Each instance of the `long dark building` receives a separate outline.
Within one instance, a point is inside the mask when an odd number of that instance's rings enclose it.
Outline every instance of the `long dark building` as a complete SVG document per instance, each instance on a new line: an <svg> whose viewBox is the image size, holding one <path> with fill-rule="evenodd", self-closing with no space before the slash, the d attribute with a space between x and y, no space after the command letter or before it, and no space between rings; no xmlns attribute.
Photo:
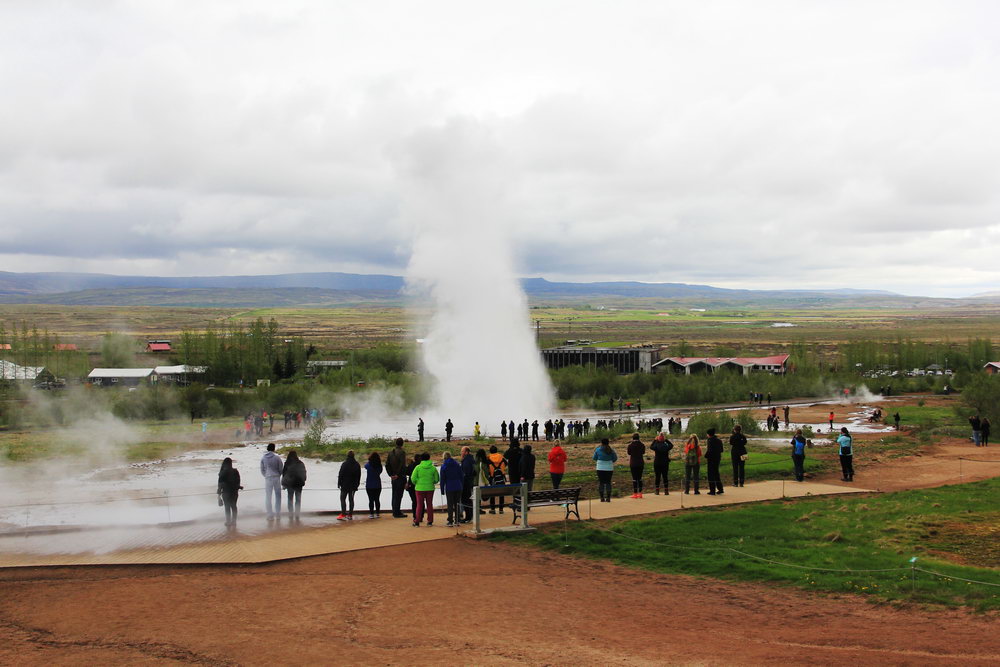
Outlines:
<svg viewBox="0 0 1000 667"><path fill-rule="evenodd" d="M580 366L593 365L598 367L611 366L620 374L624 374L640 372L651 372L652 366L658 355L658 349L652 348L611 348L564 346L542 350L542 355L547 367L551 369L556 369L571 366Z"/></svg>

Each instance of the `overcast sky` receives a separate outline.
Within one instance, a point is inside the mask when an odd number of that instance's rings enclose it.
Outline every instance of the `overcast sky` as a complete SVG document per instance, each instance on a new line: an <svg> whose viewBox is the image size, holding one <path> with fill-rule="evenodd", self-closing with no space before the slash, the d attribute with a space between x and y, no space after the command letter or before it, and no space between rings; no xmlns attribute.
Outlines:
<svg viewBox="0 0 1000 667"><path fill-rule="evenodd" d="M1000 2L580 2L412 2L56 2L32 1L0 3L0 269L12 271L92 271L123 274L192 275L334 271L401 274L408 263L415 235L403 194L413 171L399 164L415 137L458 125L494 142L498 163L470 174L504 181L505 220L522 274L561 280L627 280L685 282L749 288L862 287L932 295L966 295L1000 288Z"/></svg>

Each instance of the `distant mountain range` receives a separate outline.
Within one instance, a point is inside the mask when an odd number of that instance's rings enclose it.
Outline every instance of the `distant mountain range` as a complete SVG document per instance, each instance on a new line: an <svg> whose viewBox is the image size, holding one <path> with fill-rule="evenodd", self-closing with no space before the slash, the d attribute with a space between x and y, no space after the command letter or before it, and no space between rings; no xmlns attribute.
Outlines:
<svg viewBox="0 0 1000 667"><path fill-rule="evenodd" d="M191 277L124 276L84 273L22 273L0 272L0 303L123 306L303 307L323 307L370 303L390 304L403 302L405 281L401 276L340 273L302 273L267 275ZM523 289L533 302L608 298L710 301L712 305L758 303L797 305L841 304L881 302L905 303L930 301L922 297L905 297L888 291L848 289L822 290L745 290L679 283L609 282L574 283L549 281L542 278L522 279Z"/></svg>

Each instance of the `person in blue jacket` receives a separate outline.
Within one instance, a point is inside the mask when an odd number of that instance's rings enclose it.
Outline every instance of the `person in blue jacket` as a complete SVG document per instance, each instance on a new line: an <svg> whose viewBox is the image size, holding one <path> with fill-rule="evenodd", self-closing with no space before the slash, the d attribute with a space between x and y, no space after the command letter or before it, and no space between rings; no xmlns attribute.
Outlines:
<svg viewBox="0 0 1000 667"><path fill-rule="evenodd" d="M801 429L797 429L791 442L792 448L792 453L791 457L793 461L795 479L799 482L804 482L804 464L806 443L806 439L803 434Z"/></svg>
<svg viewBox="0 0 1000 667"><path fill-rule="evenodd" d="M840 463L842 467L843 481L852 482L854 474L853 463L853 447L852 438L847 428L842 426L841 434L837 439Z"/></svg>
<svg viewBox="0 0 1000 667"><path fill-rule="evenodd" d="M462 466L451 456L450 452L444 452L440 473L441 490L446 499L447 507L447 527L456 526L460 518L459 511L459 504L463 488L463 473Z"/></svg>
<svg viewBox="0 0 1000 667"><path fill-rule="evenodd" d="M599 492L601 502L611 502L612 478L614 470L614 465L618 458L617 454L611 447L608 439L604 438L594 452L593 459L596 463L595 467L599 484Z"/></svg>
<svg viewBox="0 0 1000 667"><path fill-rule="evenodd" d="M471 452L470 447L466 446L461 449L462 457L460 463L463 475L463 482L461 498L464 517L458 523L468 523L472 521L473 517L473 506L472 497L473 489L477 483L478 471L475 458Z"/></svg>

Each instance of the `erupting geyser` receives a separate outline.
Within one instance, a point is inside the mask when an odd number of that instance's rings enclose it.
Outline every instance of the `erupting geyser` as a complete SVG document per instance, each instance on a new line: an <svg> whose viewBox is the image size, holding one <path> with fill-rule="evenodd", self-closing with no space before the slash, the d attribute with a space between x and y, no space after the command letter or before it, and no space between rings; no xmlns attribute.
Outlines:
<svg viewBox="0 0 1000 667"><path fill-rule="evenodd" d="M555 397L531 330L526 299L516 275L509 235L505 191L512 180L494 143L473 123L454 123L440 129L423 132L407 144L403 159L406 187L406 214L416 233L407 278L409 286L431 300L432 312L422 350L423 364L435 382L428 412L436 419L452 418L457 424L470 425L476 420L492 431L502 419L540 418L552 413Z"/></svg>

